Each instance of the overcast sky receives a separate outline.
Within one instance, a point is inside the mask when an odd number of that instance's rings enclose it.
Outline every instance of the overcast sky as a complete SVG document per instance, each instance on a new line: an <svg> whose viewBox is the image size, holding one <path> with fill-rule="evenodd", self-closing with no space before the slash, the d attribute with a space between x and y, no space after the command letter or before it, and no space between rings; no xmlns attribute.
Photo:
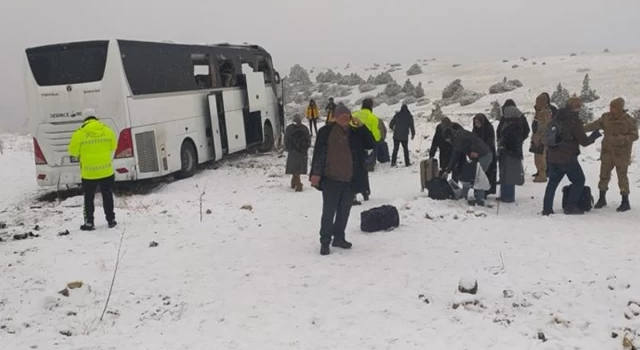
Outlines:
<svg viewBox="0 0 640 350"><path fill-rule="evenodd" d="M460 61L479 60L493 58L566 54L572 52L599 52L606 48L616 52L640 52L640 21L636 18L640 10L640 0L314 0L54 0L0 0L0 108L0 129L14 130L21 125L26 111L22 80L24 48L52 43L92 39L118 38L152 40L169 40L188 43L209 42L248 42L260 44L273 54L275 66L285 75L291 64L300 63L307 66L396 61L408 61L426 57L453 58Z"/></svg>

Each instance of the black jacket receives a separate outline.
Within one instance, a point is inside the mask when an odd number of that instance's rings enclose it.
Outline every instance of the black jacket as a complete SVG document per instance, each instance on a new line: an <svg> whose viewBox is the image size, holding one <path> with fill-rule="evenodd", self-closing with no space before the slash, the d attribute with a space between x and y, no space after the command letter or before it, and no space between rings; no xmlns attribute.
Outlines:
<svg viewBox="0 0 640 350"><path fill-rule="evenodd" d="M411 133L412 139L415 135L414 118L406 105L401 108L400 112L396 113L392 119L390 123L390 128L394 131L393 136L393 140L405 141L409 141L409 133Z"/></svg>
<svg viewBox="0 0 640 350"><path fill-rule="evenodd" d="M353 166L353 175L351 183L353 192L358 193L366 186L367 169L365 164L367 156L366 150L372 150L376 145L375 139L369 130L364 126L356 128L350 126L349 133L349 145L351 150ZM312 159L311 170L310 175L323 177L326 166L327 158L328 142L329 136L334 127L341 127L336 123L332 123L324 126L318 131Z"/></svg>
<svg viewBox="0 0 640 350"><path fill-rule="evenodd" d="M452 145L444 139L443 133L446 127L442 124L439 124L436 129L429 152L429 157L433 159L439 150L440 154L439 159L441 168L445 169L449 162L451 157L452 149ZM458 130L463 129L461 125L457 123L452 123L450 127L454 130Z"/></svg>
<svg viewBox="0 0 640 350"><path fill-rule="evenodd" d="M497 164L496 141L496 134L493 126L489 120L484 115L482 118L482 123L481 127L476 127L474 123L473 133L479 136L482 140L490 149L493 155L493 159L489 167L486 172L486 174L491 184L491 189L486 193L491 194L495 194L497 191Z"/></svg>
<svg viewBox="0 0 640 350"><path fill-rule="evenodd" d="M462 155L470 156L471 153L477 153L479 158L491 152L490 148L480 139L480 137L472 132L463 129L455 132L452 137L453 153L447 167L448 170L454 169L458 165L457 163L462 159Z"/></svg>
<svg viewBox="0 0 640 350"><path fill-rule="evenodd" d="M509 118L503 116L500 121L496 131L498 144L498 153L501 155L507 155L521 159L523 159L523 143L528 138L531 131L530 127L526 118L523 114L518 117L513 117Z"/></svg>

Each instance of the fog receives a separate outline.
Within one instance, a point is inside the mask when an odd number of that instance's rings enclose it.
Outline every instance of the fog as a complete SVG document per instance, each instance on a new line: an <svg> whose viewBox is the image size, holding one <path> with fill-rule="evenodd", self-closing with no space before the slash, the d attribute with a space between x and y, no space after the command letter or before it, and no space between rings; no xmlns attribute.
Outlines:
<svg viewBox="0 0 640 350"><path fill-rule="evenodd" d="M168 40L187 43L216 42L249 42L262 45L272 53L276 67L284 74L292 64L329 66L334 64L403 61L432 57L455 58L460 61L481 60L493 58L566 54L573 52L601 52L605 47L614 52L640 52L640 23L636 17L640 10L640 0L491 0L487 1L467 0L325 0L321 1L299 0L184 0L180 1L116 0L103 1L89 0L26 0L14 1L4 0L0 6L0 104L2 108L0 130L15 131L24 128L26 111L23 88L24 48L46 44L81 40L117 38L147 40Z"/></svg>

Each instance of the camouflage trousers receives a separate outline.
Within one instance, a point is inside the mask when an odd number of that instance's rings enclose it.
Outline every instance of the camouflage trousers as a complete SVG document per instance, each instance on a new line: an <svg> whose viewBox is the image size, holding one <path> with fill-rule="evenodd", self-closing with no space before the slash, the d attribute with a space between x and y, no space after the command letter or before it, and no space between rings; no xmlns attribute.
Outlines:
<svg viewBox="0 0 640 350"><path fill-rule="evenodd" d="M629 160L621 157L601 157L600 181L599 182L598 187L600 191L608 191L611 178L611 173L615 168L618 181L618 186L622 195L628 195L630 192L628 175Z"/></svg>

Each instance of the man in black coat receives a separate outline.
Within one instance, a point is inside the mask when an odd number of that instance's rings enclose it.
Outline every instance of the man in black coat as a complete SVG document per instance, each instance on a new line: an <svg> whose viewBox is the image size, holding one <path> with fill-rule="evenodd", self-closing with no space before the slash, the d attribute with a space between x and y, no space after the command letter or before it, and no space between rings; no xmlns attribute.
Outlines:
<svg viewBox="0 0 640 350"><path fill-rule="evenodd" d="M411 166L408 147L409 133L411 133L411 141L415 138L414 118L408 108L408 106L403 104L400 111L393 118L390 123L390 127L393 131L394 146L392 156L392 166L395 167L396 165L399 146L402 145L404 153L405 166Z"/></svg>
<svg viewBox="0 0 640 350"><path fill-rule="evenodd" d="M444 117L441 122L436 128L436 129L429 152L429 158L434 159L436 154L439 150L439 165L442 171L445 170L451 159L452 151L452 145L444 139L443 133L445 129L450 128L455 131L463 128L460 124L452 122L448 117ZM454 181L458 181L461 170L461 166L451 170Z"/></svg>
<svg viewBox="0 0 640 350"><path fill-rule="evenodd" d="M343 103L336 105L335 114L335 123L329 124L321 128L318 132L314 150L310 175L311 185L322 191L323 199L323 208L320 233L321 255L330 255L330 245L349 250L353 245L345 239L345 229L347 225L355 193L361 192L366 185L366 151L374 148L376 143L372 134L359 120L351 117L351 112Z"/></svg>
<svg viewBox="0 0 640 350"><path fill-rule="evenodd" d="M449 173L455 168L465 162L464 158L467 157L471 160L471 164L480 164L482 170L486 173L493 159L493 155L490 149L482 140L479 136L472 132L463 129L455 131L448 127L443 133L443 137L452 145L453 150L451 158L445 170L445 174ZM470 200L469 205L485 206L485 190L475 189L474 192L475 200ZM469 179L463 179L462 198L466 199L469 191L473 187L475 180L475 170ZM474 170L475 166L469 169Z"/></svg>

